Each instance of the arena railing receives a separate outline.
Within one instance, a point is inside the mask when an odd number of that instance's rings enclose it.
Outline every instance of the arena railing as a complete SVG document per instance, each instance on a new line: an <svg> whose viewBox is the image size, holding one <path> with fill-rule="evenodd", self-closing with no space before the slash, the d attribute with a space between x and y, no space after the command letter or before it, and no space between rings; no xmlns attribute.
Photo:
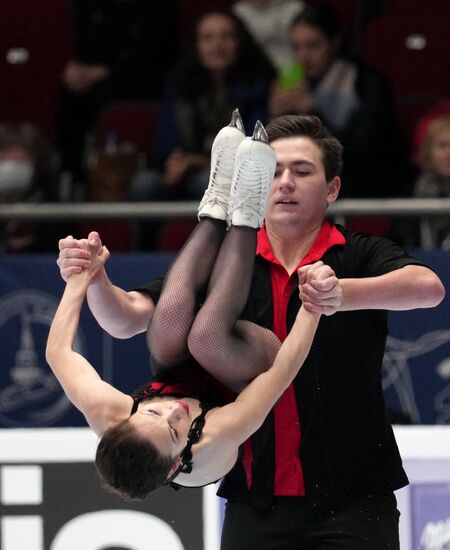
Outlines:
<svg viewBox="0 0 450 550"><path fill-rule="evenodd" d="M181 202L145 202L135 203L127 202L105 203L96 202L84 203L22 203L0 204L0 220L39 220L43 221L62 220L98 220L117 219L134 221L149 220L160 220L193 219L196 215L198 203L189 201ZM391 199L340 199L329 207L328 216L338 223L345 224L348 218L357 217L417 218L419 224L420 232L421 246L427 249L432 247L431 221L436 216L450 216L450 198L393 198Z"/></svg>

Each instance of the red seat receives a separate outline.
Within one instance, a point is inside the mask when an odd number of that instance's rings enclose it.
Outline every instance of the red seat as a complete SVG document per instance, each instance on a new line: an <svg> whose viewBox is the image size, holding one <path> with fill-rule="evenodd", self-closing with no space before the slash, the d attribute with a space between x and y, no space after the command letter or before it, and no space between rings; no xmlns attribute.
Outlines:
<svg viewBox="0 0 450 550"><path fill-rule="evenodd" d="M66 0L0 0L0 20L3 24L0 36L0 72L1 76L0 97L0 121L15 122L29 121L44 130L52 139L55 128L55 111L56 99L60 91L61 75L64 65L73 53L73 41L72 22Z"/></svg>
<svg viewBox="0 0 450 550"><path fill-rule="evenodd" d="M195 220L180 220L176 221L169 221L163 224L160 233L157 246L158 250L170 252L175 252L181 249L196 226L198 222Z"/></svg>
<svg viewBox="0 0 450 550"><path fill-rule="evenodd" d="M159 106L156 102L119 101L110 103L101 112L98 118L95 129L95 133L97 145L102 145L109 134L113 133L118 142L122 142L126 141L135 144L140 151L147 153L151 151L158 121L159 110Z"/></svg>
<svg viewBox="0 0 450 550"><path fill-rule="evenodd" d="M134 250L136 247L136 243L135 232L131 223L127 221L114 220L106 221L89 221L81 222L78 226L78 232L82 237L86 237L92 231L97 231L101 236L109 251L114 252L126 252Z"/></svg>
<svg viewBox="0 0 450 550"><path fill-rule="evenodd" d="M446 96L450 91L450 44L448 26L450 18L450 2L446 0L410 0L406 3L402 0L390 0L384 14L371 20L367 25L364 32L362 54L365 60L385 74L392 82L396 99L399 119L408 135L410 135L418 119L432 104Z"/></svg>
<svg viewBox="0 0 450 550"><path fill-rule="evenodd" d="M100 149L107 144L109 136L113 135L116 142L121 143L125 142L134 144L138 152L147 154L151 151L158 119L159 107L155 102L118 101L110 103L100 112L94 129L95 145ZM136 245L136 235L132 224L127 221L112 220L108 222L96 222L95 226L85 223L81 225L81 234L85 234L94 229L99 231L110 250L119 251L125 251L133 249ZM127 162L123 165L124 158L102 167L104 172L96 175L95 171L90 173L91 191L91 199L96 200L126 200L120 195L124 192L120 185L120 177L118 182L111 172L118 167L113 163L118 161L123 170L115 175L126 174L130 167ZM97 189L93 184L98 178L103 181Z"/></svg>

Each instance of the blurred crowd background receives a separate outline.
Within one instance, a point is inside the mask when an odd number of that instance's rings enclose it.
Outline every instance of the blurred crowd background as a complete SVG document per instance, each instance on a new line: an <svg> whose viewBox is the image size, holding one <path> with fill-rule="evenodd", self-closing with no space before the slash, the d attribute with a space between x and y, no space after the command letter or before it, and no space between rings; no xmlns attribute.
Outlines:
<svg viewBox="0 0 450 550"><path fill-rule="evenodd" d="M95 202L190 201L200 199L208 181L210 147L217 131L229 121L232 110L239 107L248 134L258 118L264 123L274 116L290 113L311 113L320 116L345 146L342 198L450 197L450 4L449 0L220 0L4 0L0 2L0 155L0 203L30 202L75 203ZM98 229L110 250L175 250L181 246L195 221L128 222L0 220L0 253L56 252L58 239L68 234L83 236L91 229ZM348 225L392 238L409 247L418 245L418 224L399 222L394 219L354 218ZM450 221L445 217L432 219L431 245L450 250Z"/></svg>

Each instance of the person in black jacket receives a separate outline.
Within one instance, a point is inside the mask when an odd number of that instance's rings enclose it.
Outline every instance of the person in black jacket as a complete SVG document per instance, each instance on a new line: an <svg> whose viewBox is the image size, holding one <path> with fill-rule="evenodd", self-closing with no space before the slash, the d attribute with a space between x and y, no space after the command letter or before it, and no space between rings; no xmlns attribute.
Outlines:
<svg viewBox="0 0 450 550"><path fill-rule="evenodd" d="M318 2L307 6L293 21L290 34L294 57L301 70L297 79L290 87L274 87L271 99L271 116L287 114L314 114L320 117L344 146L344 160L342 176L345 184L342 195L346 197L376 197L397 196L405 192L407 180L406 163L402 161L405 151L396 121L391 84L384 76L361 60L346 55L343 46L343 35L340 23L336 15L329 7Z"/></svg>
<svg viewBox="0 0 450 550"><path fill-rule="evenodd" d="M93 127L98 113L109 102L117 100L158 100L161 94L163 80L178 52L175 2L171 0L160 2L149 2L145 0L111 0L107 2L100 0L72 0L73 23L75 48L73 59L68 61L61 76L62 88L58 103L57 125L58 129L58 142L61 156L62 170L70 173L76 181L83 178L83 154L86 147L86 137Z"/></svg>
<svg viewBox="0 0 450 550"><path fill-rule="evenodd" d="M263 550L291 549L360 550L399 549L398 514L393 491L408 484L385 408L381 382L381 367L388 327L387 311L434 307L441 302L445 293L443 285L436 274L389 240L349 231L325 220L327 207L337 199L342 184L339 175L342 159L342 147L316 116L288 115L274 120L266 128L277 157L277 166L265 213L265 224L259 232L256 262L250 294L243 317L273 330L282 341L288 333L302 300L322 315L312 349L301 371L261 427L245 445L241 459L225 478L218 494L228 499L222 537L222 550L240 550L251 546ZM140 290L127 292L112 284L102 269L88 291L91 309L103 328L115 336L126 337L146 330L161 288L161 280L156 280ZM90 256L76 239L69 237L60 241L59 267L65 280L88 265ZM330 266L338 278L343 297L336 302L334 294L319 289L307 266L319 260ZM302 287L300 297L295 293L299 268Z"/></svg>

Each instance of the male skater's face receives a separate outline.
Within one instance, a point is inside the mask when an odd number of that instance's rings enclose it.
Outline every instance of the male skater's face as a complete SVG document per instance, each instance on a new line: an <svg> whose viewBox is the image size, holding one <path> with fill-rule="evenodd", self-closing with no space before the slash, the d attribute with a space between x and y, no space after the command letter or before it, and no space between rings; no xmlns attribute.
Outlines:
<svg viewBox="0 0 450 550"><path fill-rule="evenodd" d="M313 229L321 224L328 205L336 200L340 186L340 178L336 177L327 184L321 151L313 141L306 137L297 136L277 139L271 143L277 157L277 166L269 195L266 213L266 224L281 224L285 226L296 226L301 225L303 230L309 228Z"/></svg>

